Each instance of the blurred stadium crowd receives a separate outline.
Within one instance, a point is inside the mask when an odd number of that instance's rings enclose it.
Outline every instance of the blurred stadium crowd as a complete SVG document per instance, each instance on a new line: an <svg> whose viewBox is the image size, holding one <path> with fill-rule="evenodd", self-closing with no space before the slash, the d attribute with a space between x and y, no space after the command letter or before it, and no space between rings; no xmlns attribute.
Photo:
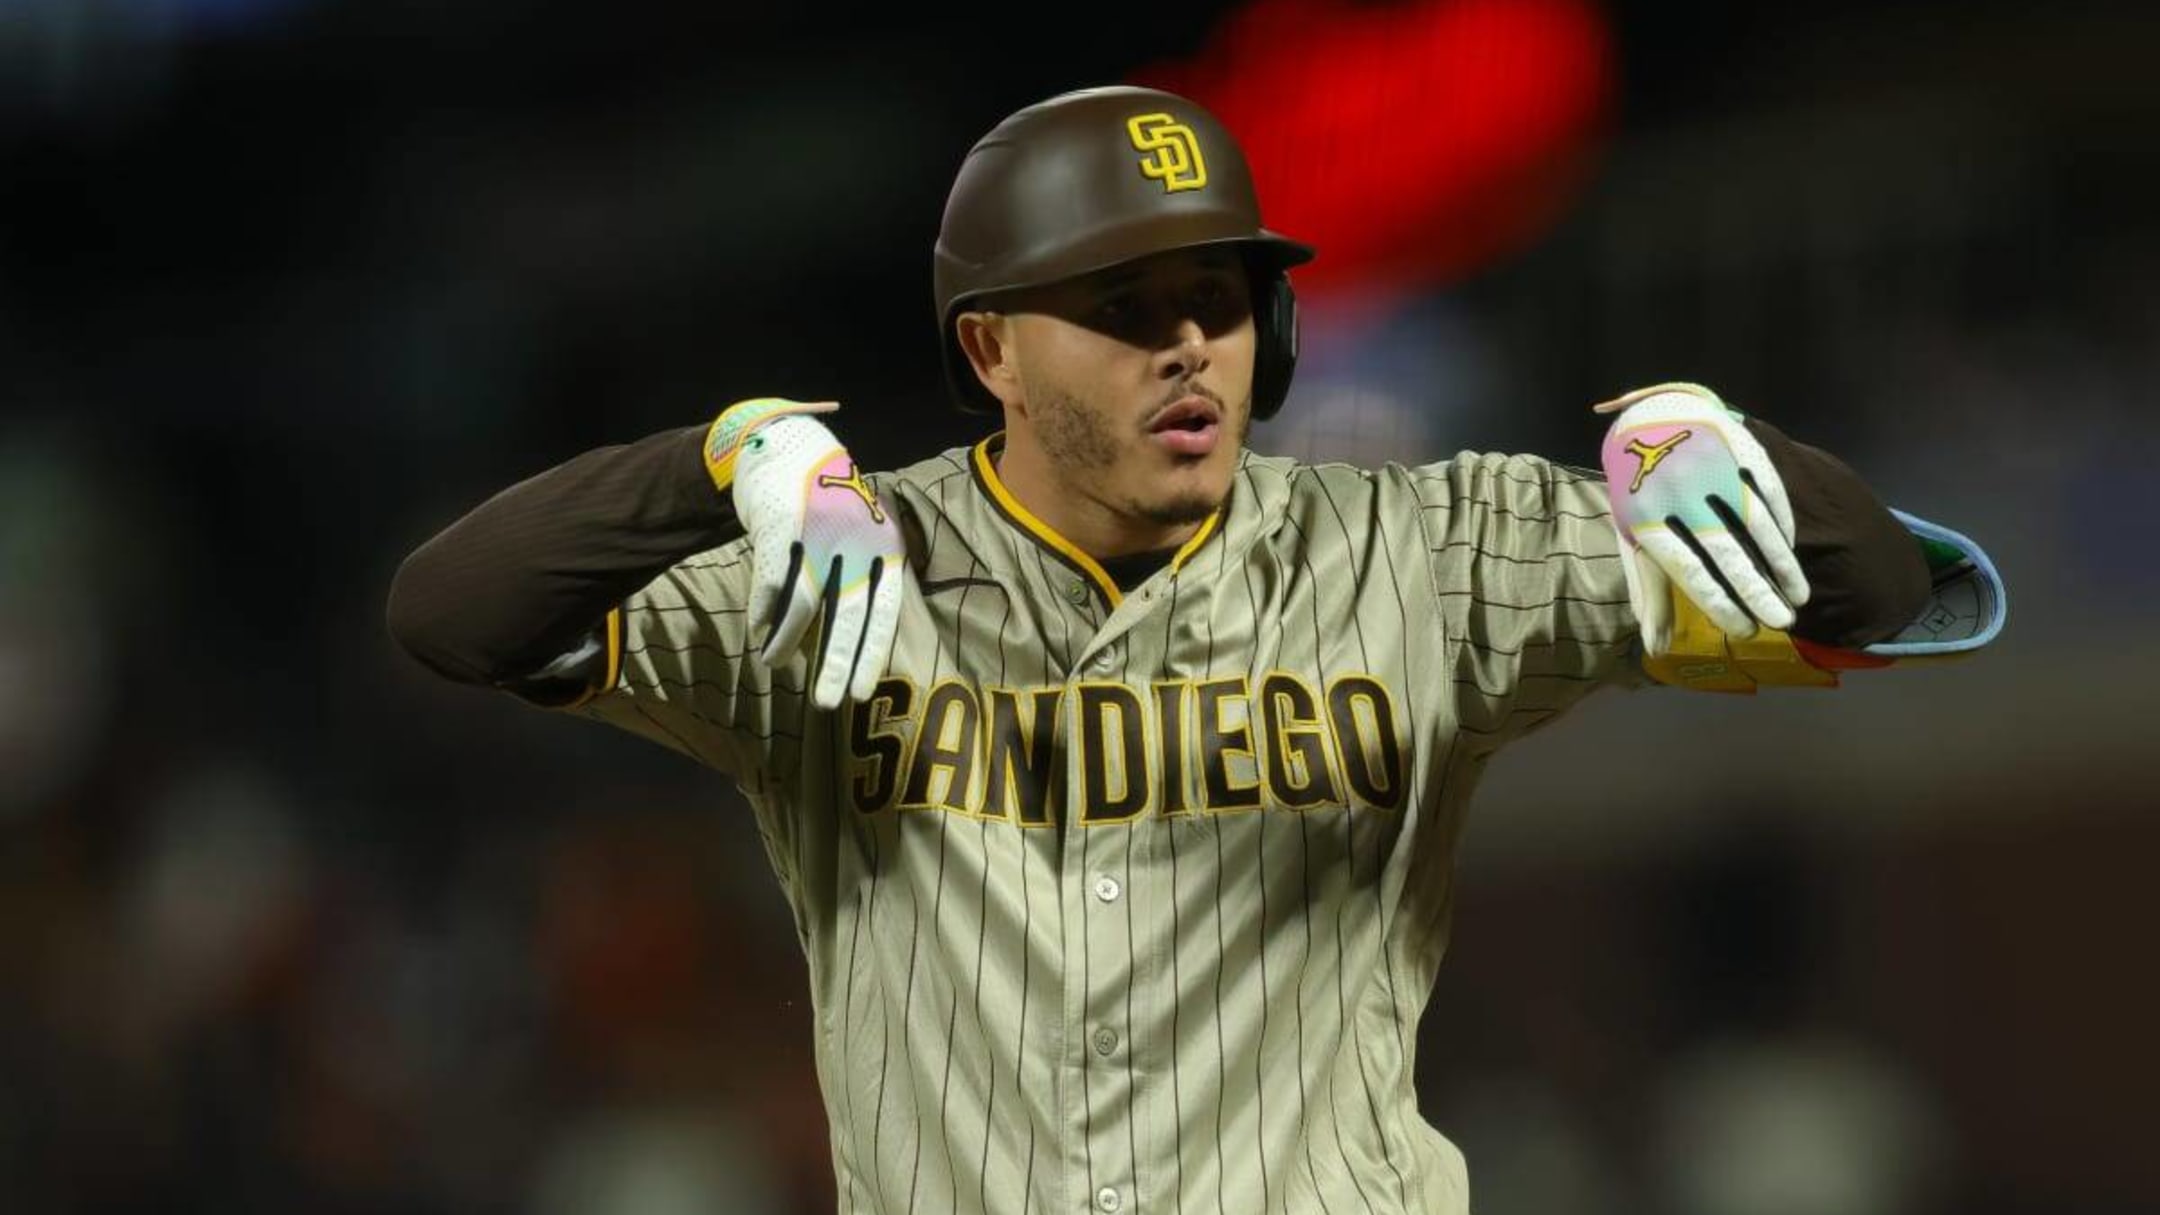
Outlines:
<svg viewBox="0 0 2160 1215"><path fill-rule="evenodd" d="M492 490L590 447L696 421L741 395L830 395L863 462L886 467L977 433L940 399L927 270L942 194L968 143L1011 107L1061 89L1148 73L1220 84L1244 68L1229 6L1105 5L1067 34L1039 42L953 16L740 12L671 3L363 5L342 0L0 0L0 1211L816 1213L835 1201L795 930L732 788L656 747L432 681L391 647L380 620L390 573L406 551ZM1497 765L1470 828L1456 941L1421 1033L1425 1110L1464 1147L1487 1215L2103 1215L2160 1209L2148 1093L2160 1070L2150 857L2160 852L2152 779L2160 362L2160 15L2138 5L1345 2L1269 6L1314 25L1429 9L1560 14L1597 30L1596 106L1493 198L1433 197L1491 240L1420 247L1420 278L1382 283L1392 246L1307 295L1307 356L1289 406L1255 447L1360 462L1518 449L1587 464L1597 435L1587 405L1642 382L1693 378L1853 462L1887 498L1979 538L2011 581L2011 629L1985 659L1783 698L1605 696ZM1507 81L1518 45L1453 49Z"/></svg>

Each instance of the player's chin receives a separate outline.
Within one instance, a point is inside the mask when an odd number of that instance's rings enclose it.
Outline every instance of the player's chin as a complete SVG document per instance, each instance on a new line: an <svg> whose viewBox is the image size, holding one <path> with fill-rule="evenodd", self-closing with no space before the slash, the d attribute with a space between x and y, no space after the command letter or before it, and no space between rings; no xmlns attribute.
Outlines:
<svg viewBox="0 0 2160 1215"><path fill-rule="evenodd" d="M1198 522L1216 511L1224 503L1229 487L1229 475L1210 469L1188 467L1145 487L1141 512L1157 524L1172 525Z"/></svg>
<svg viewBox="0 0 2160 1215"><path fill-rule="evenodd" d="M1219 498L1212 499L1197 495L1188 496L1162 497L1141 504L1137 513L1152 523L1162 526L1174 526L1198 523L1214 513L1221 503Z"/></svg>

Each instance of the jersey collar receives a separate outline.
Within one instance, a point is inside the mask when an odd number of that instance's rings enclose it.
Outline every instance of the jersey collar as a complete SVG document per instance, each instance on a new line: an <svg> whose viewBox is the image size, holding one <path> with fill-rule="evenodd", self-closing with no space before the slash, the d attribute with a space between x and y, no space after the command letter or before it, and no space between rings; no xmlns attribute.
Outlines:
<svg viewBox="0 0 2160 1215"><path fill-rule="evenodd" d="M974 481L1001 515L1067 565L1086 576L1114 609L1124 598L1115 582L1096 560L1022 506L998 476L994 457L1004 446L1004 432L1000 431L983 439L972 450L970 464ZM1212 512L1169 562L1174 573L1219 530L1223 510Z"/></svg>

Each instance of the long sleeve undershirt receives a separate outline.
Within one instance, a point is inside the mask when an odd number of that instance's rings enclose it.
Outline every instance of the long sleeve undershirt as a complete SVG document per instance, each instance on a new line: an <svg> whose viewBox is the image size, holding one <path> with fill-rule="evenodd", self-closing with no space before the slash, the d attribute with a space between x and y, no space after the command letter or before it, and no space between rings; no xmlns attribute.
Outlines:
<svg viewBox="0 0 2160 1215"><path fill-rule="evenodd" d="M595 449L498 492L420 546L401 564L391 587L386 617L391 634L417 660L446 679L496 686L526 677L576 646L614 606L677 562L742 536L730 496L716 490L703 465L701 425L657 433L633 443ZM1853 470L1837 459L1751 417L1746 423L1765 448L1787 489L1795 516L1797 556L1812 588L1792 633L1823 644L1853 648L1884 639L1911 622L1927 598L1930 577L1917 545ZM1134 586L1156 567L1136 558L1120 564L1118 581Z"/></svg>

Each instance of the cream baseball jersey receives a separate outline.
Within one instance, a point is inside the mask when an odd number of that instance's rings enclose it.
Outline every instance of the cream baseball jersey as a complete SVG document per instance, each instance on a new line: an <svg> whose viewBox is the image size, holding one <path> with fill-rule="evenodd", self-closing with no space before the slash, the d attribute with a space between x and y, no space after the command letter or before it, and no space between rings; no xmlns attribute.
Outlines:
<svg viewBox="0 0 2160 1215"><path fill-rule="evenodd" d="M1244 454L1227 503L1165 567L1129 591L1016 503L997 478L997 438L869 480L904 526L915 576L887 673L868 700L823 713L808 706L801 666L762 667L745 624L751 565L744 540L681 561L609 616L610 689L574 710L660 741L734 777L749 798L811 969L818 1063L845 1212L1324 1212L1386 1215L1467 1210L1462 1156L1419 1115L1413 1088L1415 1032L1449 936L1453 854L1464 808L1489 756L1603 683L1637 681L1636 635L1602 479L1531 457L1464 454L1437 466L1367 470Z"/></svg>

